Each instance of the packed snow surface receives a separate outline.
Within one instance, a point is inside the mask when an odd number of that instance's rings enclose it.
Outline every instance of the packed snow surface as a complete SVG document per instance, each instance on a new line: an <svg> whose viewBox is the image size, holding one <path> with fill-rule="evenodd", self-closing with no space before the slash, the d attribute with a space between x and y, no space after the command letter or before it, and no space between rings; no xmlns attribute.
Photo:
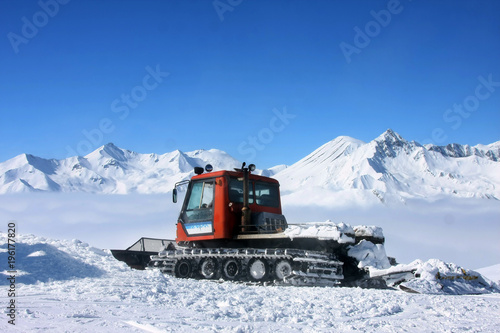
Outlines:
<svg viewBox="0 0 500 333"><path fill-rule="evenodd" d="M498 332L500 325L500 294L450 296L443 295L411 294L396 290L368 290L356 288L259 286L238 283L200 281L171 278L156 271L135 271L113 258L108 251L98 249L84 242L48 239L32 235L17 235L16 267L24 272L16 277L16 326L7 323L7 315L0 319L0 330L4 332L253 332L456 332ZM3 265L7 260L6 234L0 234L0 259ZM5 305L10 301L6 291L0 294L0 302ZM1 278L0 289L8 290L7 279Z"/></svg>

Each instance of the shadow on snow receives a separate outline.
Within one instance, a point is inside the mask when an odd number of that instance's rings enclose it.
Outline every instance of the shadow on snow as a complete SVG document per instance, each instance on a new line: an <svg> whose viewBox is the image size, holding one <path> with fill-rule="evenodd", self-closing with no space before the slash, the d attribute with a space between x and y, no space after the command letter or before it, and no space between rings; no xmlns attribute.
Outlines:
<svg viewBox="0 0 500 333"><path fill-rule="evenodd" d="M66 280L78 278L99 277L103 275L104 271L94 266L85 263L77 259L49 244L32 244L16 243L15 252L15 262L14 267L16 278L16 283L33 284L37 282L44 282ZM0 285L10 284L8 271L12 268L8 268L9 255L7 249L7 244L3 244L0 248L0 261L4 269L2 273L3 277L0 276Z"/></svg>

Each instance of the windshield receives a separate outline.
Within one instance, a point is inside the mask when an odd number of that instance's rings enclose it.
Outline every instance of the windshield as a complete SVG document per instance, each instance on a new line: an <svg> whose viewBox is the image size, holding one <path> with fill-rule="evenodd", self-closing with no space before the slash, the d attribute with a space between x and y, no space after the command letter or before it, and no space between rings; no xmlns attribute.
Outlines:
<svg viewBox="0 0 500 333"><path fill-rule="evenodd" d="M185 210L184 222L203 221L212 220L213 212L214 186L214 180L207 180L203 181L194 182L191 188L188 201Z"/></svg>

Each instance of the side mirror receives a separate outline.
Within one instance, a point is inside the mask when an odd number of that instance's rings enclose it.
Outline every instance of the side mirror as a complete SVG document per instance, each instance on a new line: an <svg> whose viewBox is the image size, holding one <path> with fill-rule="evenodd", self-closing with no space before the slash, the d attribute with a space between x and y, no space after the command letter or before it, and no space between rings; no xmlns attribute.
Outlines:
<svg viewBox="0 0 500 333"><path fill-rule="evenodd" d="M178 189L174 188L172 193L173 197L173 199L172 197L174 203L177 203L177 190Z"/></svg>

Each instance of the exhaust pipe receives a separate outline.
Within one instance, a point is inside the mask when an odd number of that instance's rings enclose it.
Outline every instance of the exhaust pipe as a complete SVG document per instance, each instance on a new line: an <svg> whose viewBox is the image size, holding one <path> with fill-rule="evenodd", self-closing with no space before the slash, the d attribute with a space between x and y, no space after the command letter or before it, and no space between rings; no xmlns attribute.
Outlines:
<svg viewBox="0 0 500 333"><path fill-rule="evenodd" d="M241 222L241 227L242 225L241 231L246 233L248 227L251 223L251 210L249 207L249 191L250 187L249 180L249 176L250 172L255 170L255 164L250 164L247 169L245 167L246 163L244 161L241 170L243 173L243 202Z"/></svg>

